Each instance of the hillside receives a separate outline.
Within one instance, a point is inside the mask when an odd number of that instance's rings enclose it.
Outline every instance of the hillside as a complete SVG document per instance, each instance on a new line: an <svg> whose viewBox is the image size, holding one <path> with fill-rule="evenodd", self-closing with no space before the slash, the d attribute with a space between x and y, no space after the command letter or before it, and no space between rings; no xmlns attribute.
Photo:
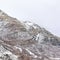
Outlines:
<svg viewBox="0 0 60 60"><path fill-rule="evenodd" d="M60 38L54 35L48 31L44 28L43 28L36 24L29 21L23 21L25 22L20 21L15 18L9 16L1 10L0 11L0 60L60 60Z"/></svg>

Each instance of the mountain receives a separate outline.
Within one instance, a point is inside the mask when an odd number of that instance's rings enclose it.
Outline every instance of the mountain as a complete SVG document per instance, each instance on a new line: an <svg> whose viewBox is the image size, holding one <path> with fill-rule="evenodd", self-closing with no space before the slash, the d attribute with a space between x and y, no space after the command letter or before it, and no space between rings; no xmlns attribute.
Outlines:
<svg viewBox="0 0 60 60"><path fill-rule="evenodd" d="M36 24L29 21L22 21L24 22L17 20L19 19L14 18L9 16L1 10L0 11L0 60L60 60L60 37L58 37L54 35L48 31L44 28L43 28Z"/></svg>

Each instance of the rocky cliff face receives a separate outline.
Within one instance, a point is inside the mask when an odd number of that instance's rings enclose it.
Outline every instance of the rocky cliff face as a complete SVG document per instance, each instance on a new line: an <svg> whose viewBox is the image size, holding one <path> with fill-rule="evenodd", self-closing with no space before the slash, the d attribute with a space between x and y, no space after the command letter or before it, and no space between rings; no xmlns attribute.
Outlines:
<svg viewBox="0 0 60 60"><path fill-rule="evenodd" d="M0 60L60 60L60 38L56 36L55 36L43 28L42 28L36 24L34 23L28 22L30 21L21 22L19 21L15 18L13 18L4 13L4 12L0 10Z"/></svg>

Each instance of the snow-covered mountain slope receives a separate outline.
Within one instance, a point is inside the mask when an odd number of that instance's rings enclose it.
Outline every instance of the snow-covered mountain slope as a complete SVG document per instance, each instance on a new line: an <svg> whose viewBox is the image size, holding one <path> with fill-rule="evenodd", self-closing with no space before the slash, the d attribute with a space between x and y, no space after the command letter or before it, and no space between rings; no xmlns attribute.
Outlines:
<svg viewBox="0 0 60 60"><path fill-rule="evenodd" d="M29 21L23 21L25 22L19 21L15 18L9 16L2 11L0 9L0 60L56 60L58 58L59 60L60 56L60 38L54 35L48 31L44 28L43 28L36 24Z"/></svg>

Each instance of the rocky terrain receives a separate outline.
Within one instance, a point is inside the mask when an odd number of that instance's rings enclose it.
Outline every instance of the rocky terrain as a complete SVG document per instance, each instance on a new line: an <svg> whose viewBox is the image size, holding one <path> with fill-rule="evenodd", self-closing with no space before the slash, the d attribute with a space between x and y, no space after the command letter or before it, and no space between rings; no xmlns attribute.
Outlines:
<svg viewBox="0 0 60 60"><path fill-rule="evenodd" d="M54 35L45 29L41 27L34 23L32 23L29 21L23 21L25 22L20 21L15 18L8 16L7 14L0 10L0 60L60 60L60 37L58 37Z"/></svg>

